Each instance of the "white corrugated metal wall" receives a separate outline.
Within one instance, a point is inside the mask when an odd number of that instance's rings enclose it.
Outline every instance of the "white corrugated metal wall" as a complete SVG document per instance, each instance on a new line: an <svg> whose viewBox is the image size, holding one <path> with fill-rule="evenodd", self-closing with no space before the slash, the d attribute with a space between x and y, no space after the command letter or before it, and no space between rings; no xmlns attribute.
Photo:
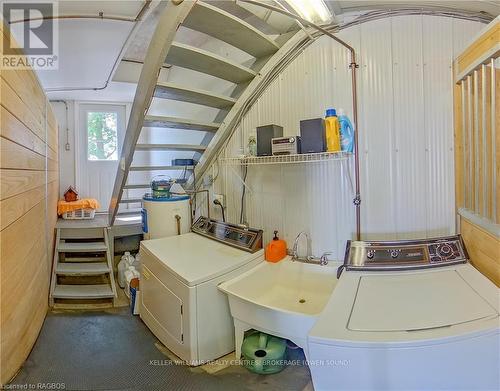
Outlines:
<svg viewBox="0 0 500 391"><path fill-rule="evenodd" d="M433 16L397 16L358 25L340 32L339 36L355 47L359 57L359 94L362 209L362 238L377 239L423 237L449 234L454 231L454 191L451 63L453 59L484 25L476 22ZM250 225L264 228L266 241L270 239L274 229L280 230L290 246L296 234L304 229L311 233L313 252L333 251L342 259L346 240L352 237L354 226L353 194L343 166L337 161L303 166L254 166L249 168L247 181L250 189L246 197L247 220ZM322 37L304 51L272 84L244 118L224 152L228 157L239 154L249 135L254 135L256 126L274 123L282 125L286 136L299 134L299 119L323 116L327 107L344 108L351 116L351 99L347 52L330 38ZM220 166L220 173L213 188L214 193L226 193L228 220L239 223L241 190L241 183L231 169Z"/></svg>

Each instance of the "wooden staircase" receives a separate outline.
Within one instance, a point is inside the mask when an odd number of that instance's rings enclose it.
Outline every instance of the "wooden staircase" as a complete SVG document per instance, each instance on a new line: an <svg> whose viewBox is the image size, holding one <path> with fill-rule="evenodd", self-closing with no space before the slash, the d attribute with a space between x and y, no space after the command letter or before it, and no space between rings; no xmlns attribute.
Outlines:
<svg viewBox="0 0 500 391"><path fill-rule="evenodd" d="M117 296L113 268L113 258L111 254L108 237L107 227L89 228L74 227L76 228L57 228L56 235L56 246L53 261L50 295L50 306L52 307L56 304L75 306L96 303L113 305Z"/></svg>
<svg viewBox="0 0 500 391"><path fill-rule="evenodd" d="M113 225L116 216L124 214L132 215L137 214L140 200L137 195L127 198L123 196L124 190L141 189L149 187L144 180L140 183L129 182L129 172L140 171L147 173L167 171L173 178L182 170L189 170L191 174L196 170L204 171L210 159L202 157L209 149L218 148L230 123L241 108L238 101L245 91L260 74L263 67L280 49L286 40L272 38L238 17L218 7L216 2L210 4L200 1L169 2L160 18L147 52L138 82L124 143L109 210L110 225ZM234 84L233 94L226 95L159 80L160 72L165 65L193 70ZM175 40L179 25L210 36L237 48L253 58L243 64L226 57ZM149 114L149 109L154 99L164 99L190 103L220 110L213 120L202 121L190 118L181 118ZM203 167L184 167L164 165L133 165L135 151L190 151L197 160L203 160ZM204 132L203 140L200 145L186 144L151 144L137 143L141 132L145 127ZM211 148L210 144L215 138L219 141Z"/></svg>

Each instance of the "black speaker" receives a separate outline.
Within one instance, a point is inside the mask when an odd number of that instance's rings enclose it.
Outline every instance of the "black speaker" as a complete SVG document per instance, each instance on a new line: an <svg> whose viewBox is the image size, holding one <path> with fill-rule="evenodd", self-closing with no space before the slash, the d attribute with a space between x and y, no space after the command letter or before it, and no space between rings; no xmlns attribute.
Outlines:
<svg viewBox="0 0 500 391"><path fill-rule="evenodd" d="M172 162L172 166L193 166L197 163L193 160L195 159L181 159L177 158L179 159L172 159L171 164Z"/></svg>
<svg viewBox="0 0 500 391"><path fill-rule="evenodd" d="M256 128L257 134L257 156L272 156L272 144L271 140L274 138L283 137L283 127L273 124L271 125L260 126Z"/></svg>
<svg viewBox="0 0 500 391"><path fill-rule="evenodd" d="M324 119L320 118L314 118L316 119L301 120L300 123L301 145L301 153L311 153L326 152L326 139Z"/></svg>

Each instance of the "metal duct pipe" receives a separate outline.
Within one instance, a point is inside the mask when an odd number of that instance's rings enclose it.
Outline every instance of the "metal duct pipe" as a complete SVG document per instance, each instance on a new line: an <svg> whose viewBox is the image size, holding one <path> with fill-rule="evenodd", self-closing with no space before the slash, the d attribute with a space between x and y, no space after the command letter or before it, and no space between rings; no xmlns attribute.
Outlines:
<svg viewBox="0 0 500 391"><path fill-rule="evenodd" d="M124 42L109 74L104 84L104 85L96 87L76 87L48 88L44 90L47 92L78 91L101 91L106 89L111 81L112 78L115 73L122 58L127 48L135 34L146 13L151 6L152 0L145 0L143 5L139 11L135 18L126 18L101 15L97 16L75 15L57 16L51 19L89 19L112 20L135 23L133 28L132 28ZM23 20L14 22L12 23L23 22Z"/></svg>

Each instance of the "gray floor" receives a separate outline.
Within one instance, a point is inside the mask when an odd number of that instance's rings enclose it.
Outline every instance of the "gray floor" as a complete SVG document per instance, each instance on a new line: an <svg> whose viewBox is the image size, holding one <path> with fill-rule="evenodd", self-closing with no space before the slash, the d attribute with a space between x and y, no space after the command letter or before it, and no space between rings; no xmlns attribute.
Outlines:
<svg viewBox="0 0 500 391"><path fill-rule="evenodd" d="M124 390L145 391L194 390L213 391L231 390L244 391L257 390L262 391L281 390L300 391L310 388L310 375L307 366L301 365L288 367L280 373L273 375L260 375L254 374L239 366L231 366L211 375L199 368L190 368L184 365L176 365L163 353L164 349L161 344L137 316L131 316L127 308L106 311L91 312L71 311L55 311L48 314L38 339L29 357L12 383L20 385L36 385L41 390L44 384L54 383L67 390ZM290 350L288 359L300 361L303 357L301 350Z"/></svg>

